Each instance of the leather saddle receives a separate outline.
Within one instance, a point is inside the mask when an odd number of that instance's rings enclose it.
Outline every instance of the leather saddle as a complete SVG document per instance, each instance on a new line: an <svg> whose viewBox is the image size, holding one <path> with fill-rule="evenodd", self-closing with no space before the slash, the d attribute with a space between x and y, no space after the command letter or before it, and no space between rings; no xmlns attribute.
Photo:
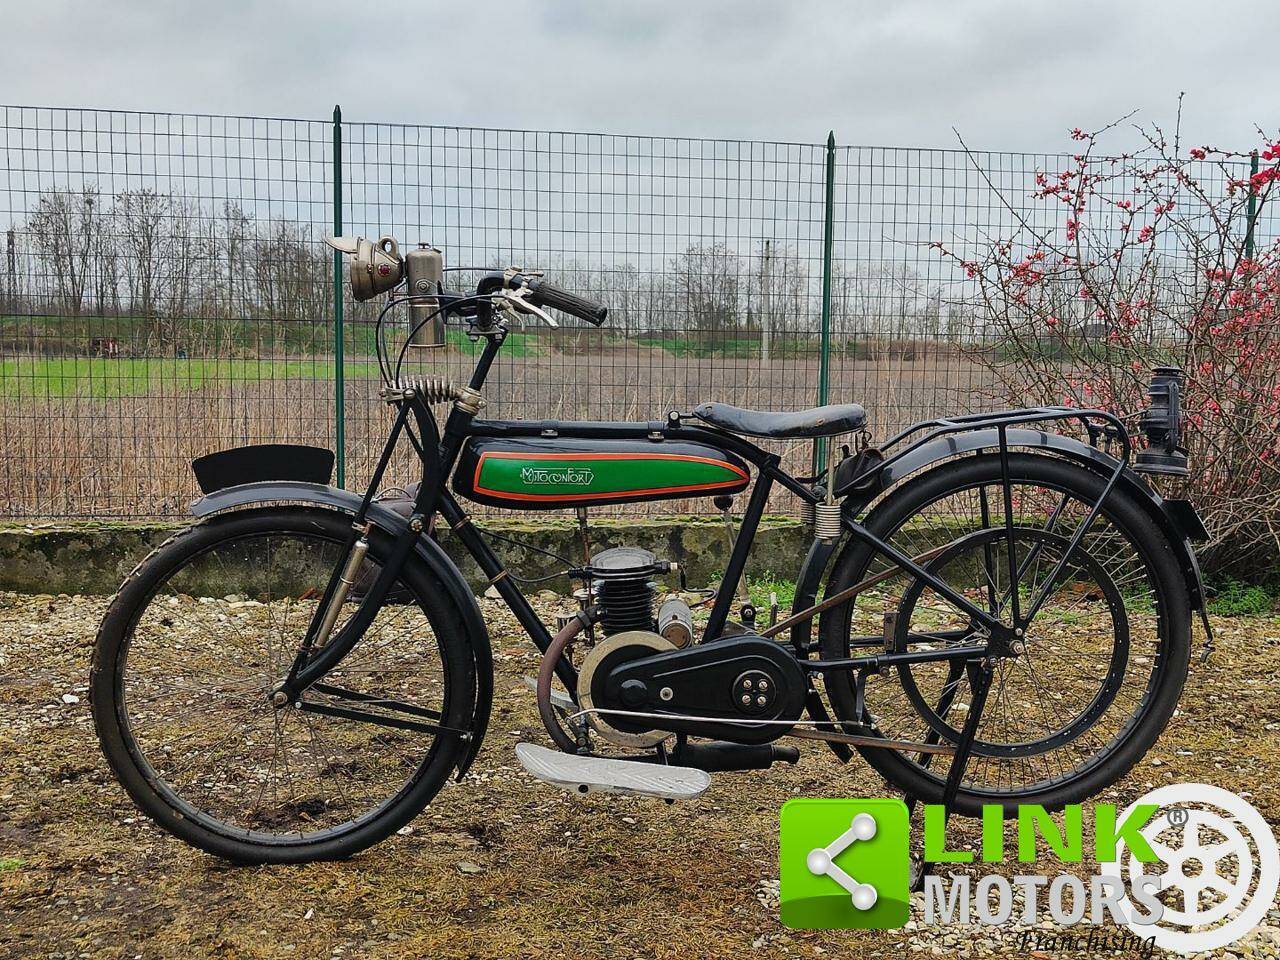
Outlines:
<svg viewBox="0 0 1280 960"><path fill-rule="evenodd" d="M751 410L717 402L704 402L693 408L694 415L710 425L734 434L774 439L809 438L825 437L862 430L866 421L865 409L857 404L833 404L792 412L775 412Z"/></svg>

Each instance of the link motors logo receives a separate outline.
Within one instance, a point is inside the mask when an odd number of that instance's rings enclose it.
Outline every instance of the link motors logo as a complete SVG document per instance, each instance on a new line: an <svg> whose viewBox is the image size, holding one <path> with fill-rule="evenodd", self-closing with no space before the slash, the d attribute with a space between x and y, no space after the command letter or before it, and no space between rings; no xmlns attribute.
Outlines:
<svg viewBox="0 0 1280 960"><path fill-rule="evenodd" d="M521 482L526 485L563 485L590 486L594 479L592 469L574 466L528 467L521 468L520 475Z"/></svg>
<svg viewBox="0 0 1280 960"><path fill-rule="evenodd" d="M781 809L780 861L781 917L783 924L795 928L839 929L843 928L886 929L902 926L909 917L909 877L910 871L909 814L903 801L888 799L834 800L798 798L786 802Z"/></svg>
<svg viewBox="0 0 1280 960"><path fill-rule="evenodd" d="M1000 807L984 808L980 853L947 849L945 811L934 805L925 806L924 835L917 847L928 864L1035 863L1050 859L1077 869L1043 873L934 874L924 877L923 927L959 924L1026 925L1025 935L1044 937L1037 925L1046 911L1064 932L1055 935L1059 941L1096 943L1107 920L1127 930L1138 942L1182 953L1198 953L1226 946L1246 935L1264 919L1280 886L1280 849L1264 817L1244 799L1219 787L1182 783L1153 790L1121 812L1109 804L1091 805L1095 836L1091 858L1086 851L1083 805L1065 808L1061 827L1039 806L1024 806L1018 809L1015 844L1006 852L1006 824ZM890 928L904 925L909 915L910 842L906 807L898 800L794 800L783 806L780 819L781 920L798 928ZM1096 863L1095 875L1081 879L1080 871L1090 859ZM1015 889L1023 894L1024 908L1013 911ZM1094 933L1070 933L1078 924Z"/></svg>

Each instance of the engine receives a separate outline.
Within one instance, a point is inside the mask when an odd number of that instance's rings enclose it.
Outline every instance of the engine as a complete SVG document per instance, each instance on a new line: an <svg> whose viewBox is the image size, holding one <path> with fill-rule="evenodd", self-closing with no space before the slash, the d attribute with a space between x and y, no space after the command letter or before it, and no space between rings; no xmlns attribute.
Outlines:
<svg viewBox="0 0 1280 960"><path fill-rule="evenodd" d="M675 570L675 566L638 547L617 547L596 554L581 572L598 609L603 638L592 647L579 668L578 699L596 733L610 742L631 747L653 746L674 732L747 744L764 743L784 734L789 726L783 721L800 718L808 682L792 653L776 642L749 633L694 645L691 608L679 598L669 598L657 610L655 577Z"/></svg>
<svg viewBox="0 0 1280 960"><path fill-rule="evenodd" d="M578 698L583 709L609 709L613 704L595 702L593 691L609 670L621 663L676 649L692 640L692 615L687 605L675 597L663 604L664 612L673 602L683 609L683 618L675 622L682 628L671 632L683 639L683 643L673 642L657 632L656 577L674 571L675 564L658 560L653 552L637 547L616 547L595 554L581 574L600 613L599 623L604 639L593 647L584 660L579 671ZM610 742L633 747L653 746L668 735L633 723L626 730L615 726L611 713L589 714L589 721L598 734Z"/></svg>
<svg viewBox="0 0 1280 960"><path fill-rule="evenodd" d="M600 623L605 637L625 631L656 631L677 647L687 646L692 640L692 614L687 604L675 596L665 601L660 610L655 612L656 596L655 576L675 571L676 565L666 561L659 561L652 552L637 547L619 547L603 551L594 556L583 574L602 613Z"/></svg>

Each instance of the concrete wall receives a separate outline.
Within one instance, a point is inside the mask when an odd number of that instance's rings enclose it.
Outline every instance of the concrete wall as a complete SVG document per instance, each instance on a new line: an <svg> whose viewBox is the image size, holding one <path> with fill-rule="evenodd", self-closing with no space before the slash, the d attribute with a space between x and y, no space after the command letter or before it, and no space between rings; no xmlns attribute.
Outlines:
<svg viewBox="0 0 1280 960"><path fill-rule="evenodd" d="M170 523L86 522L44 526L0 526L0 590L34 593L112 594L129 571L156 546L184 525ZM712 586L720 577L730 551L721 521L698 518L665 518L649 520L602 520L591 524L593 551L619 545L640 546L653 551L660 558L683 564L690 588ZM794 518L767 518L762 522L748 569L749 576L794 580L809 544L809 535ZM478 529L509 536L580 562L582 551L575 524L562 519L502 520L477 521ZM558 562L535 551L494 539L490 544L513 572L522 576L541 576L556 570ZM485 582L454 537L445 535L441 541L477 591ZM533 585L530 589L566 589L568 582L563 579Z"/></svg>

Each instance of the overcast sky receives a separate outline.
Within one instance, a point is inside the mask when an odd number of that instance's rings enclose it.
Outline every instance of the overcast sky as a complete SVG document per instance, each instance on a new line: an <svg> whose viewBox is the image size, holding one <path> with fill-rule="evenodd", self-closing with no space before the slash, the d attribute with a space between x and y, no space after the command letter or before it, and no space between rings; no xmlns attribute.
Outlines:
<svg viewBox="0 0 1280 960"><path fill-rule="evenodd" d="M348 119L820 142L832 127L840 143L952 147L956 126L973 147L1058 151L1072 126L1094 127L1136 108L1147 121L1171 124L1180 90L1186 92L1183 128L1189 141L1239 147L1255 145L1254 128L1276 129L1280 63L1270 45L1280 29L1280 4L1184 0L1038 3L991 0L805 2L801 0L632 0L390 2L386 0L112 0L6 3L0 49L4 77L0 99L10 104L97 107L299 117L325 117L338 101Z"/></svg>

